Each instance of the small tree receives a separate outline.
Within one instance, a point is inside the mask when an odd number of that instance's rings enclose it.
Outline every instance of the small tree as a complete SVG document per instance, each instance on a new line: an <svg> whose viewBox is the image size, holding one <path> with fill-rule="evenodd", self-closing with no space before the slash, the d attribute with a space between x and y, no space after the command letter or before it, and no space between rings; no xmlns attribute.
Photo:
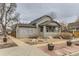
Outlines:
<svg viewBox="0 0 79 59"><path fill-rule="evenodd" d="M14 3L1 3L0 6L0 23L2 26L4 38L3 37L3 42L7 42L7 27L11 27L8 25L11 25L16 22L18 21L18 15L20 14L16 14L14 11L16 10L16 4Z"/></svg>

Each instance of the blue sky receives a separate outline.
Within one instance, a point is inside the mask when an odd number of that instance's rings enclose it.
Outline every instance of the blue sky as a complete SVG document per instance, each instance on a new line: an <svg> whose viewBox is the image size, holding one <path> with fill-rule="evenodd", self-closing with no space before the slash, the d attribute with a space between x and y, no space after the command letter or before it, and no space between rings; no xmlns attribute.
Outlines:
<svg viewBox="0 0 79 59"><path fill-rule="evenodd" d="M70 4L66 3L18 3L17 6L16 12L20 13L20 21L23 22L29 22L37 18L46 14L54 14L56 16L55 19L56 20L62 22L69 23L74 21L78 18L79 14L79 4L73 3Z"/></svg>

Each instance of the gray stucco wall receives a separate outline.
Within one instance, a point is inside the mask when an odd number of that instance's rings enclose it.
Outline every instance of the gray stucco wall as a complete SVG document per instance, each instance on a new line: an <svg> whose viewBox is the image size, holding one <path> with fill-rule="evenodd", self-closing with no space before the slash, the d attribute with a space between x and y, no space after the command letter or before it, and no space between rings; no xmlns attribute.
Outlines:
<svg viewBox="0 0 79 59"><path fill-rule="evenodd" d="M17 28L16 31L16 36L17 38L21 38L32 37L38 36L37 29L35 28L31 28L23 27L21 28Z"/></svg>

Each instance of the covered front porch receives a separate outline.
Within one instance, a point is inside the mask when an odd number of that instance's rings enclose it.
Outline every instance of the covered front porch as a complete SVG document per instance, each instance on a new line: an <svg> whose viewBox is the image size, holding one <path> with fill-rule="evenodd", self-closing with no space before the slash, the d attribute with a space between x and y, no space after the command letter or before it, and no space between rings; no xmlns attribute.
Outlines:
<svg viewBox="0 0 79 59"><path fill-rule="evenodd" d="M57 35L61 32L61 29L59 24L55 22L45 22L47 23L43 23L39 25L40 33L41 36L46 37L52 36L53 37Z"/></svg>

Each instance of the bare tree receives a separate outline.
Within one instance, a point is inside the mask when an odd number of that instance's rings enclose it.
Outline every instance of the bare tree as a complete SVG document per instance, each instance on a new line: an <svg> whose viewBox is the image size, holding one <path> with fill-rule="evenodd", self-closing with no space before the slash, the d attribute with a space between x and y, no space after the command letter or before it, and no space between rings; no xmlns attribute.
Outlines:
<svg viewBox="0 0 79 59"><path fill-rule="evenodd" d="M78 16L75 22L78 23L79 23L79 16Z"/></svg>
<svg viewBox="0 0 79 59"><path fill-rule="evenodd" d="M60 23L61 27L61 31L66 31L67 29L67 24L63 21L61 22Z"/></svg>
<svg viewBox="0 0 79 59"><path fill-rule="evenodd" d="M3 42L7 42L7 27L12 24L18 21L18 14L15 13L16 7L17 7L15 3L1 3L0 6L0 23L2 26L4 38L3 37Z"/></svg>

